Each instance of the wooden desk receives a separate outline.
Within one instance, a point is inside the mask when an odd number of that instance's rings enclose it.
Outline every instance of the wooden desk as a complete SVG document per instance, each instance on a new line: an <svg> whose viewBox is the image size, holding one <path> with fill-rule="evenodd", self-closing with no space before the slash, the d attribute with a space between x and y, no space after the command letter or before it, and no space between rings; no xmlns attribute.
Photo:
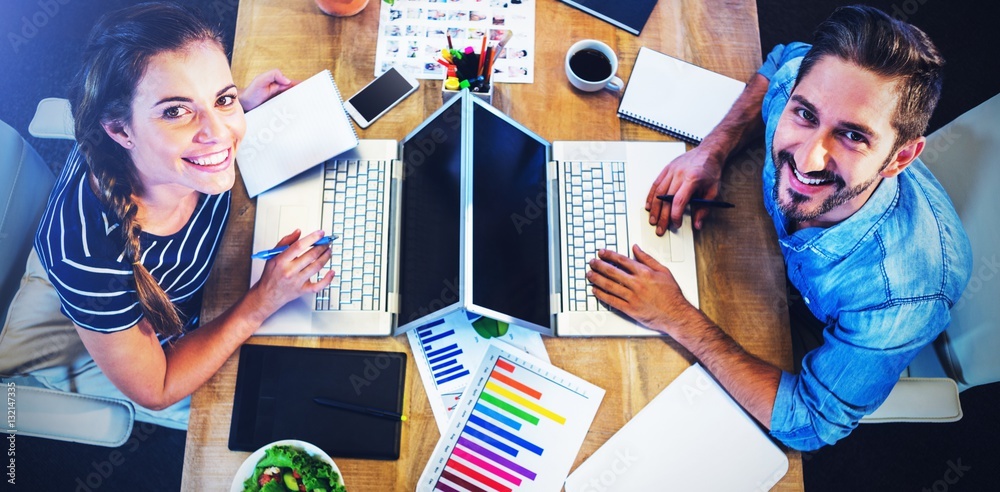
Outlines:
<svg viewBox="0 0 1000 492"><path fill-rule="evenodd" d="M741 80L748 80L762 61L754 0L661 0L639 38L554 0L537 0L534 84L498 84L493 104L547 140L667 140L666 136L616 118L619 95L609 92L581 93L571 88L563 71L564 53L575 40L594 37L611 45L620 56L619 76L627 79L640 46L647 46ZM750 352L787 370L791 364L783 264L771 224L762 206L759 152L736 157L724 175L722 197L737 204L737 209L715 214L697 238L701 308ZM380 0L355 17L333 18L321 14L310 0L240 0L232 68L236 83L243 86L257 74L274 67L299 80L330 67L343 94L352 94L372 79ZM676 342L653 339L545 339L552 363L608 390L573 468L589 456L694 360ZM185 454L182 491L225 490L247 453L230 452L227 447L238 355L234 355L207 384L194 394ZM411 356L407 371L405 412L412 419L404 425L399 461L336 460L351 491L412 490L440 435ZM233 194L233 207L225 240L205 293L204 320L213 319L247 291L255 206L238 178ZM360 135L364 138L401 138L441 105L441 82L423 81L419 90ZM249 342L410 352L404 336L392 338L252 338ZM802 490L801 456L789 451L790 470L775 490Z"/></svg>

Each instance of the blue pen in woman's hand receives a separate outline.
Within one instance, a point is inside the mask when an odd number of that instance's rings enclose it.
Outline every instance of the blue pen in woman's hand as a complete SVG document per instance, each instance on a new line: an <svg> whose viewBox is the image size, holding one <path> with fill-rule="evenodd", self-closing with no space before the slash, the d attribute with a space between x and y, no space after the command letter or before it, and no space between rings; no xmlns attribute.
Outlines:
<svg viewBox="0 0 1000 492"><path fill-rule="evenodd" d="M251 258L256 259L267 260L277 255L286 250L289 246L281 246L273 249L261 251L253 254ZM321 238L312 245L315 246L320 246L327 245L339 237L335 235L329 235Z"/></svg>

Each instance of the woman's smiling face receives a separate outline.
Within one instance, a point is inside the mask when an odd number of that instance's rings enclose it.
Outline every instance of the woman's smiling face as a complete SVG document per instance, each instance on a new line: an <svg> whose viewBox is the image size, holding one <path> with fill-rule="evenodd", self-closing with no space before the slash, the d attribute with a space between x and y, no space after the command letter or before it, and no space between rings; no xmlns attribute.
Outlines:
<svg viewBox="0 0 1000 492"><path fill-rule="evenodd" d="M192 190L211 195L227 191L233 186L235 178L234 165L236 150L246 130L246 123L226 56L216 42L200 41L189 44L180 50L163 52L151 57L144 74L137 85L131 107L132 119L123 125L121 133L110 129L111 136L128 150L143 186L143 195L162 192L183 194Z"/></svg>

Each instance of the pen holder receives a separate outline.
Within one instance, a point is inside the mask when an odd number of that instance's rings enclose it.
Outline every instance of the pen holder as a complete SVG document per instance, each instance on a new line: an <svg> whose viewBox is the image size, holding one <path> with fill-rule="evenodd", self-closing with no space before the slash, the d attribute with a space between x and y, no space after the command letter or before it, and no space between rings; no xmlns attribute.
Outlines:
<svg viewBox="0 0 1000 492"><path fill-rule="evenodd" d="M470 93L475 97L479 98L487 104L491 104L493 92L493 85L491 82L487 88L487 92L475 92L470 89ZM445 103L465 89L451 90L444 88L444 84L442 84L442 102Z"/></svg>

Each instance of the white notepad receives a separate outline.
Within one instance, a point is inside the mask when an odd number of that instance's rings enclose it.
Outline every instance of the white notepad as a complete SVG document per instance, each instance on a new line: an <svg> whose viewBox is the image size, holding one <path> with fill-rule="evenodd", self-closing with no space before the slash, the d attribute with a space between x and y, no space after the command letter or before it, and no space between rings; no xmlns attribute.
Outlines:
<svg viewBox="0 0 1000 492"><path fill-rule="evenodd" d="M641 47L620 104L618 113L620 117L671 135L697 145L723 118L745 87L744 83L664 54L648 48Z"/></svg>
<svg viewBox="0 0 1000 492"><path fill-rule="evenodd" d="M784 476L788 469L787 457L764 433L757 425L708 374L700 365L696 364L686 370L592 455L569 475L565 483L565 492L580 492L590 490L617 491L657 490L736 492L768 490Z"/></svg>
<svg viewBox="0 0 1000 492"><path fill-rule="evenodd" d="M247 131L237 153L237 161L249 195L253 197L287 180L320 163L357 146L359 140L344 108L341 96L329 70L324 70L269 100L246 114Z"/></svg>

